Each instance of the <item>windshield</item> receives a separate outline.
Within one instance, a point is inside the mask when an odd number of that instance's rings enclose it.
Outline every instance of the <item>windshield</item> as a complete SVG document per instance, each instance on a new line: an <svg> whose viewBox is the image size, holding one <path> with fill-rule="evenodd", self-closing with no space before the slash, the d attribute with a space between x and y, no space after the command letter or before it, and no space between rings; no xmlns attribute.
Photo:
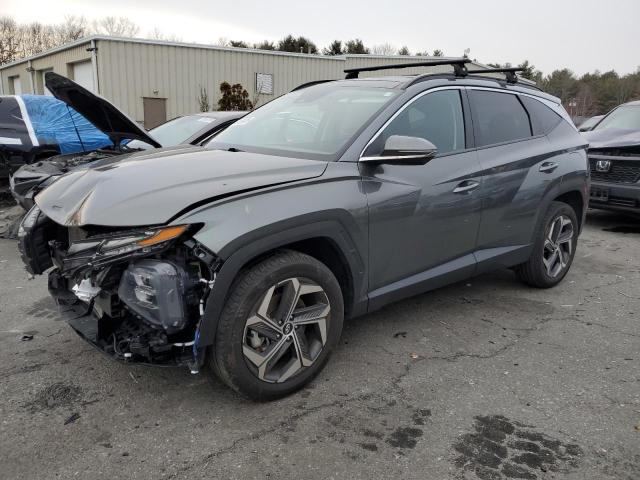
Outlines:
<svg viewBox="0 0 640 480"><path fill-rule="evenodd" d="M601 130L611 128L634 130L640 130L640 105L625 105L617 108L604 118L593 130Z"/></svg>
<svg viewBox="0 0 640 480"><path fill-rule="evenodd" d="M334 84L323 84L292 92L274 100L239 120L209 142L206 147L217 149L228 149L232 148L259 153L332 161L337 159L352 138L361 130L376 113L401 92L384 88L341 86Z"/></svg>
<svg viewBox="0 0 640 480"><path fill-rule="evenodd" d="M149 131L150 136L156 140L164 147L174 146L182 143L209 124L215 121L216 118L199 115L189 115L172 119L154 128ZM146 149L151 147L148 144L138 140L133 140L126 145L131 148L141 148Z"/></svg>

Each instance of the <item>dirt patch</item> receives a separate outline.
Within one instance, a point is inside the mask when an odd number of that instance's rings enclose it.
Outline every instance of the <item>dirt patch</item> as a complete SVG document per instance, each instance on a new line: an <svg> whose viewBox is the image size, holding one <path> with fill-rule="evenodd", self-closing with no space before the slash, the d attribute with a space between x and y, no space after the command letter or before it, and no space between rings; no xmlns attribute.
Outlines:
<svg viewBox="0 0 640 480"><path fill-rule="evenodd" d="M29 410L34 413L39 411L57 409L55 408L70 406L80 401L82 397L82 388L71 384L66 384L61 382L57 382L39 391L35 396L34 400L26 405Z"/></svg>
<svg viewBox="0 0 640 480"><path fill-rule="evenodd" d="M474 432L463 435L453 447L458 454L454 462L461 469L466 472L473 472L481 480L526 479L536 480L540 473L547 471L565 473L577 466L578 459L583 455L582 449L576 444L565 444L558 440L533 430L534 427L510 420L500 415L475 417Z"/></svg>
<svg viewBox="0 0 640 480"><path fill-rule="evenodd" d="M399 427L387 438L386 442L390 445L397 448L406 448L411 449L416 447L419 438L423 435L423 431L417 428L407 427Z"/></svg>

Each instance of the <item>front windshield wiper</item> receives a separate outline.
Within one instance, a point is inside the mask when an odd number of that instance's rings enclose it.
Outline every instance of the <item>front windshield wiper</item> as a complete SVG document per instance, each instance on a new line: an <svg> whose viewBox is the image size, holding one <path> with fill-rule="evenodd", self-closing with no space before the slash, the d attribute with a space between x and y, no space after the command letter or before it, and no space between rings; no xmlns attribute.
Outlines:
<svg viewBox="0 0 640 480"><path fill-rule="evenodd" d="M226 150L226 151L231 152L242 152L244 151L235 147L231 147L227 149Z"/></svg>

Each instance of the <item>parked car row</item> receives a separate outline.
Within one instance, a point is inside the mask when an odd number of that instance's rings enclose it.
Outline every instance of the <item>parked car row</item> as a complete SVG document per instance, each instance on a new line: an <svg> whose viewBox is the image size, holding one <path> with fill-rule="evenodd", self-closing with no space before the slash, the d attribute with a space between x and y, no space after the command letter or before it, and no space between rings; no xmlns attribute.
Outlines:
<svg viewBox="0 0 640 480"><path fill-rule="evenodd" d="M467 58L424 62L423 66L452 64L453 74L359 78L360 69L348 70L346 79L307 84L239 118L227 118L220 129L191 142L198 145L144 150L142 137L128 142L120 154L100 157L55 177L38 195L20 227L19 247L28 270L34 274L49 273L49 289L71 326L85 339L118 360L159 365L186 365L195 373L205 366L235 390L258 401L277 398L299 389L320 372L339 339L344 319L376 310L389 303L497 268L512 267L522 281L537 288L551 288L562 280L571 266L589 202L589 179L595 154L556 98L518 80L515 68L495 69L504 79L477 75L466 70ZM161 132L150 132L159 146L165 133L178 143L176 130L168 123ZM591 133L597 135L601 125L628 126L611 113ZM70 82L66 90L82 92ZM122 145L124 132L112 143Z"/></svg>

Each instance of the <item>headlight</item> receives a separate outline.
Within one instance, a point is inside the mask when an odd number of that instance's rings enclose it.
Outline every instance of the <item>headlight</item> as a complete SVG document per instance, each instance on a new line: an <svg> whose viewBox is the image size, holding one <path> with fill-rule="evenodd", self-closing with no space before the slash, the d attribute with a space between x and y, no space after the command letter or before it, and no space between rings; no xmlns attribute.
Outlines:
<svg viewBox="0 0 640 480"><path fill-rule="evenodd" d="M181 225L142 232L139 234L129 236L110 239L102 242L98 250L98 254L111 256L125 254L136 250L151 251L152 247L157 246L169 241L177 238L187 230L188 225Z"/></svg>
<svg viewBox="0 0 640 480"><path fill-rule="evenodd" d="M178 225L123 233L122 235L104 236L97 236L77 241L73 241L61 260L61 271L67 271L90 264L95 268L118 260L122 257L137 256L143 256L165 248L167 244L183 235L192 226L188 225Z"/></svg>
<svg viewBox="0 0 640 480"><path fill-rule="evenodd" d="M142 259L131 264L122 276L118 290L118 296L132 311L139 315L148 323L154 326L163 328L169 334L183 329L187 321L187 309L185 305L185 294L193 285L185 271L174 264L169 262L151 259Z"/></svg>

